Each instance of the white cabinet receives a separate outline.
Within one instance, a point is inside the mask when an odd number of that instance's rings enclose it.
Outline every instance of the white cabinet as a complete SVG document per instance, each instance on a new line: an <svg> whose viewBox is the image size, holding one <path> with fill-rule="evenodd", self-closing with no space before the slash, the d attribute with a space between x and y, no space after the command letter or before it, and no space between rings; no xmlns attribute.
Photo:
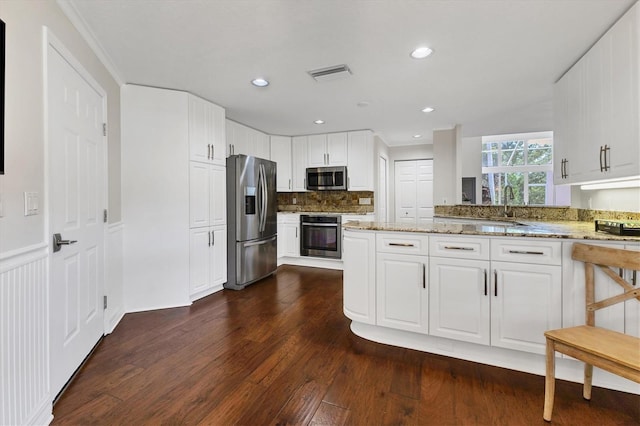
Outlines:
<svg viewBox="0 0 640 426"><path fill-rule="evenodd" d="M300 257L300 215L295 213L278 213L277 237L278 257Z"/></svg>
<svg viewBox="0 0 640 426"><path fill-rule="evenodd" d="M348 186L348 190L355 191L374 191L374 174L373 169L375 162L373 144L373 135L371 131L364 131L348 132L347 137L348 145L347 154L348 162L347 166Z"/></svg>
<svg viewBox="0 0 640 426"><path fill-rule="evenodd" d="M190 227L205 227L226 224L226 168L221 166L207 164L196 162L190 162L189 183L189 187Z"/></svg>
<svg viewBox="0 0 640 426"><path fill-rule="evenodd" d="M640 37L639 28L640 4L635 4L556 84L554 96L555 115L554 122L554 184L577 183L598 180L636 176L640 174L640 73Z"/></svg>
<svg viewBox="0 0 640 426"><path fill-rule="evenodd" d="M230 120L226 120L226 156L242 154L266 159L270 159L269 137L264 133Z"/></svg>
<svg viewBox="0 0 640 426"><path fill-rule="evenodd" d="M376 325L428 334L428 240L426 236L411 234L394 233L393 235L383 234L378 234L376 238Z"/></svg>
<svg viewBox="0 0 640 426"><path fill-rule="evenodd" d="M355 321L370 324L376 324L376 274L375 233L344 230L343 235L343 258L344 264L343 277L343 308L345 316Z"/></svg>
<svg viewBox="0 0 640 426"><path fill-rule="evenodd" d="M302 192L306 191L306 176L307 160L308 138L307 136L292 137L292 188L294 192Z"/></svg>
<svg viewBox="0 0 640 426"><path fill-rule="evenodd" d="M190 266L189 293L192 299L195 300L222 289L224 283L227 280L226 225L212 227L190 229Z"/></svg>
<svg viewBox="0 0 640 426"><path fill-rule="evenodd" d="M190 160L215 164L225 165L225 112L223 108L195 96L189 94L189 134Z"/></svg>
<svg viewBox="0 0 640 426"><path fill-rule="evenodd" d="M490 345L490 289L489 272L490 268L489 255L489 238L431 236L429 240L430 263L429 268L430 301L429 310L429 331L431 335L486 345Z"/></svg>
<svg viewBox="0 0 640 426"><path fill-rule="evenodd" d="M292 175L292 141L291 137L279 136L270 136L270 157L272 161L276 162L277 166L277 192L291 192L293 188Z"/></svg>
<svg viewBox="0 0 640 426"><path fill-rule="evenodd" d="M554 242L525 240L516 238L496 239L461 237L430 237L430 334L457 340L543 354L545 349L544 331L561 327L561 307L562 279L560 261L560 243Z"/></svg>
<svg viewBox="0 0 640 426"><path fill-rule="evenodd" d="M331 134L326 134L312 135L308 136L308 159L307 163L308 167L339 166L347 166L348 146L347 142L348 138L347 133L333 133Z"/></svg>
<svg viewBox="0 0 640 426"><path fill-rule="evenodd" d="M493 273L493 288L491 298L491 345L506 348L541 354L545 354L545 344L544 331L560 328L562 312L561 302L562 280L561 267L539 264L534 264L499 262L492 261L491 266Z"/></svg>
<svg viewBox="0 0 640 426"><path fill-rule="evenodd" d="M127 225L124 234L124 279L128 310L145 310L187 305L192 300L221 288L221 281L226 280L226 208L224 151L218 148L218 141L224 140L224 110L185 92L132 85L123 85L121 95L122 127L122 152L127 161L122 164L123 212ZM215 248L209 249L209 237L214 238L215 233ZM214 279L206 278L210 273L214 273Z"/></svg>

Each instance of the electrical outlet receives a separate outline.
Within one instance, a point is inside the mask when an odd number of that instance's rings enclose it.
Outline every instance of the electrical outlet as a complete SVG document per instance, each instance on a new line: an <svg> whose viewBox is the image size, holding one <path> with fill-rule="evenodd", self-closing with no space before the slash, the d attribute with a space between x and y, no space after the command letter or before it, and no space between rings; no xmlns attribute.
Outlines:
<svg viewBox="0 0 640 426"><path fill-rule="evenodd" d="M295 205L297 202L297 200L294 196L292 199L292 203Z"/></svg>
<svg viewBox="0 0 640 426"><path fill-rule="evenodd" d="M369 197L365 198L359 198L359 204L362 205L371 205L371 198Z"/></svg>
<svg viewBox="0 0 640 426"><path fill-rule="evenodd" d="M24 192L24 215L26 216L37 215L39 212L39 196L37 192Z"/></svg>
<svg viewBox="0 0 640 426"><path fill-rule="evenodd" d="M443 198L443 204L446 205L447 203L447 198Z"/></svg>

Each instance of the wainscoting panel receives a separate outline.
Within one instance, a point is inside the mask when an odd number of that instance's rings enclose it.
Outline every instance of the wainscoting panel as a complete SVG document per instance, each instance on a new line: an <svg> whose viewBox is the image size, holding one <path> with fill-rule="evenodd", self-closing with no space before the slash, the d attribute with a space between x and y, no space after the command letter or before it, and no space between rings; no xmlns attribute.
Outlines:
<svg viewBox="0 0 640 426"><path fill-rule="evenodd" d="M46 246L39 246L18 254L0 258L0 425L45 424L50 422L52 410L49 389L49 353L48 349L49 331L49 318L48 259Z"/></svg>

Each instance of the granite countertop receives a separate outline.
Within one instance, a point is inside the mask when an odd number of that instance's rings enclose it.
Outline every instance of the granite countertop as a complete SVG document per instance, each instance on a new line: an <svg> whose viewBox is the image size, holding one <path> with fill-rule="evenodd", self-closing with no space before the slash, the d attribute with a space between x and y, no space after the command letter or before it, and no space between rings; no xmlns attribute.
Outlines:
<svg viewBox="0 0 640 426"><path fill-rule="evenodd" d="M412 224L351 221L343 225L344 229L382 231L411 232L418 232L442 234L478 235L497 236L553 238L566 239L579 239L640 242L640 237L632 236L619 236L595 231L594 222L568 221L541 221L519 220L510 221L501 219L475 219L476 222L486 222L484 223L473 223L474 218L454 217L449 218L443 217L436 217L433 222L418 225Z"/></svg>

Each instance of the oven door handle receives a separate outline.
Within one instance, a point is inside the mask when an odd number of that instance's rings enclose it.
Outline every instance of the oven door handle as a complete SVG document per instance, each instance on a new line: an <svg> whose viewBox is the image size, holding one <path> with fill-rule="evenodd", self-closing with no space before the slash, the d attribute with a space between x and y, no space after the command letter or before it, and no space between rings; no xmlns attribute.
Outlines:
<svg viewBox="0 0 640 426"><path fill-rule="evenodd" d="M316 223L302 222L301 225L305 226L324 227L337 227L340 225L337 223Z"/></svg>

